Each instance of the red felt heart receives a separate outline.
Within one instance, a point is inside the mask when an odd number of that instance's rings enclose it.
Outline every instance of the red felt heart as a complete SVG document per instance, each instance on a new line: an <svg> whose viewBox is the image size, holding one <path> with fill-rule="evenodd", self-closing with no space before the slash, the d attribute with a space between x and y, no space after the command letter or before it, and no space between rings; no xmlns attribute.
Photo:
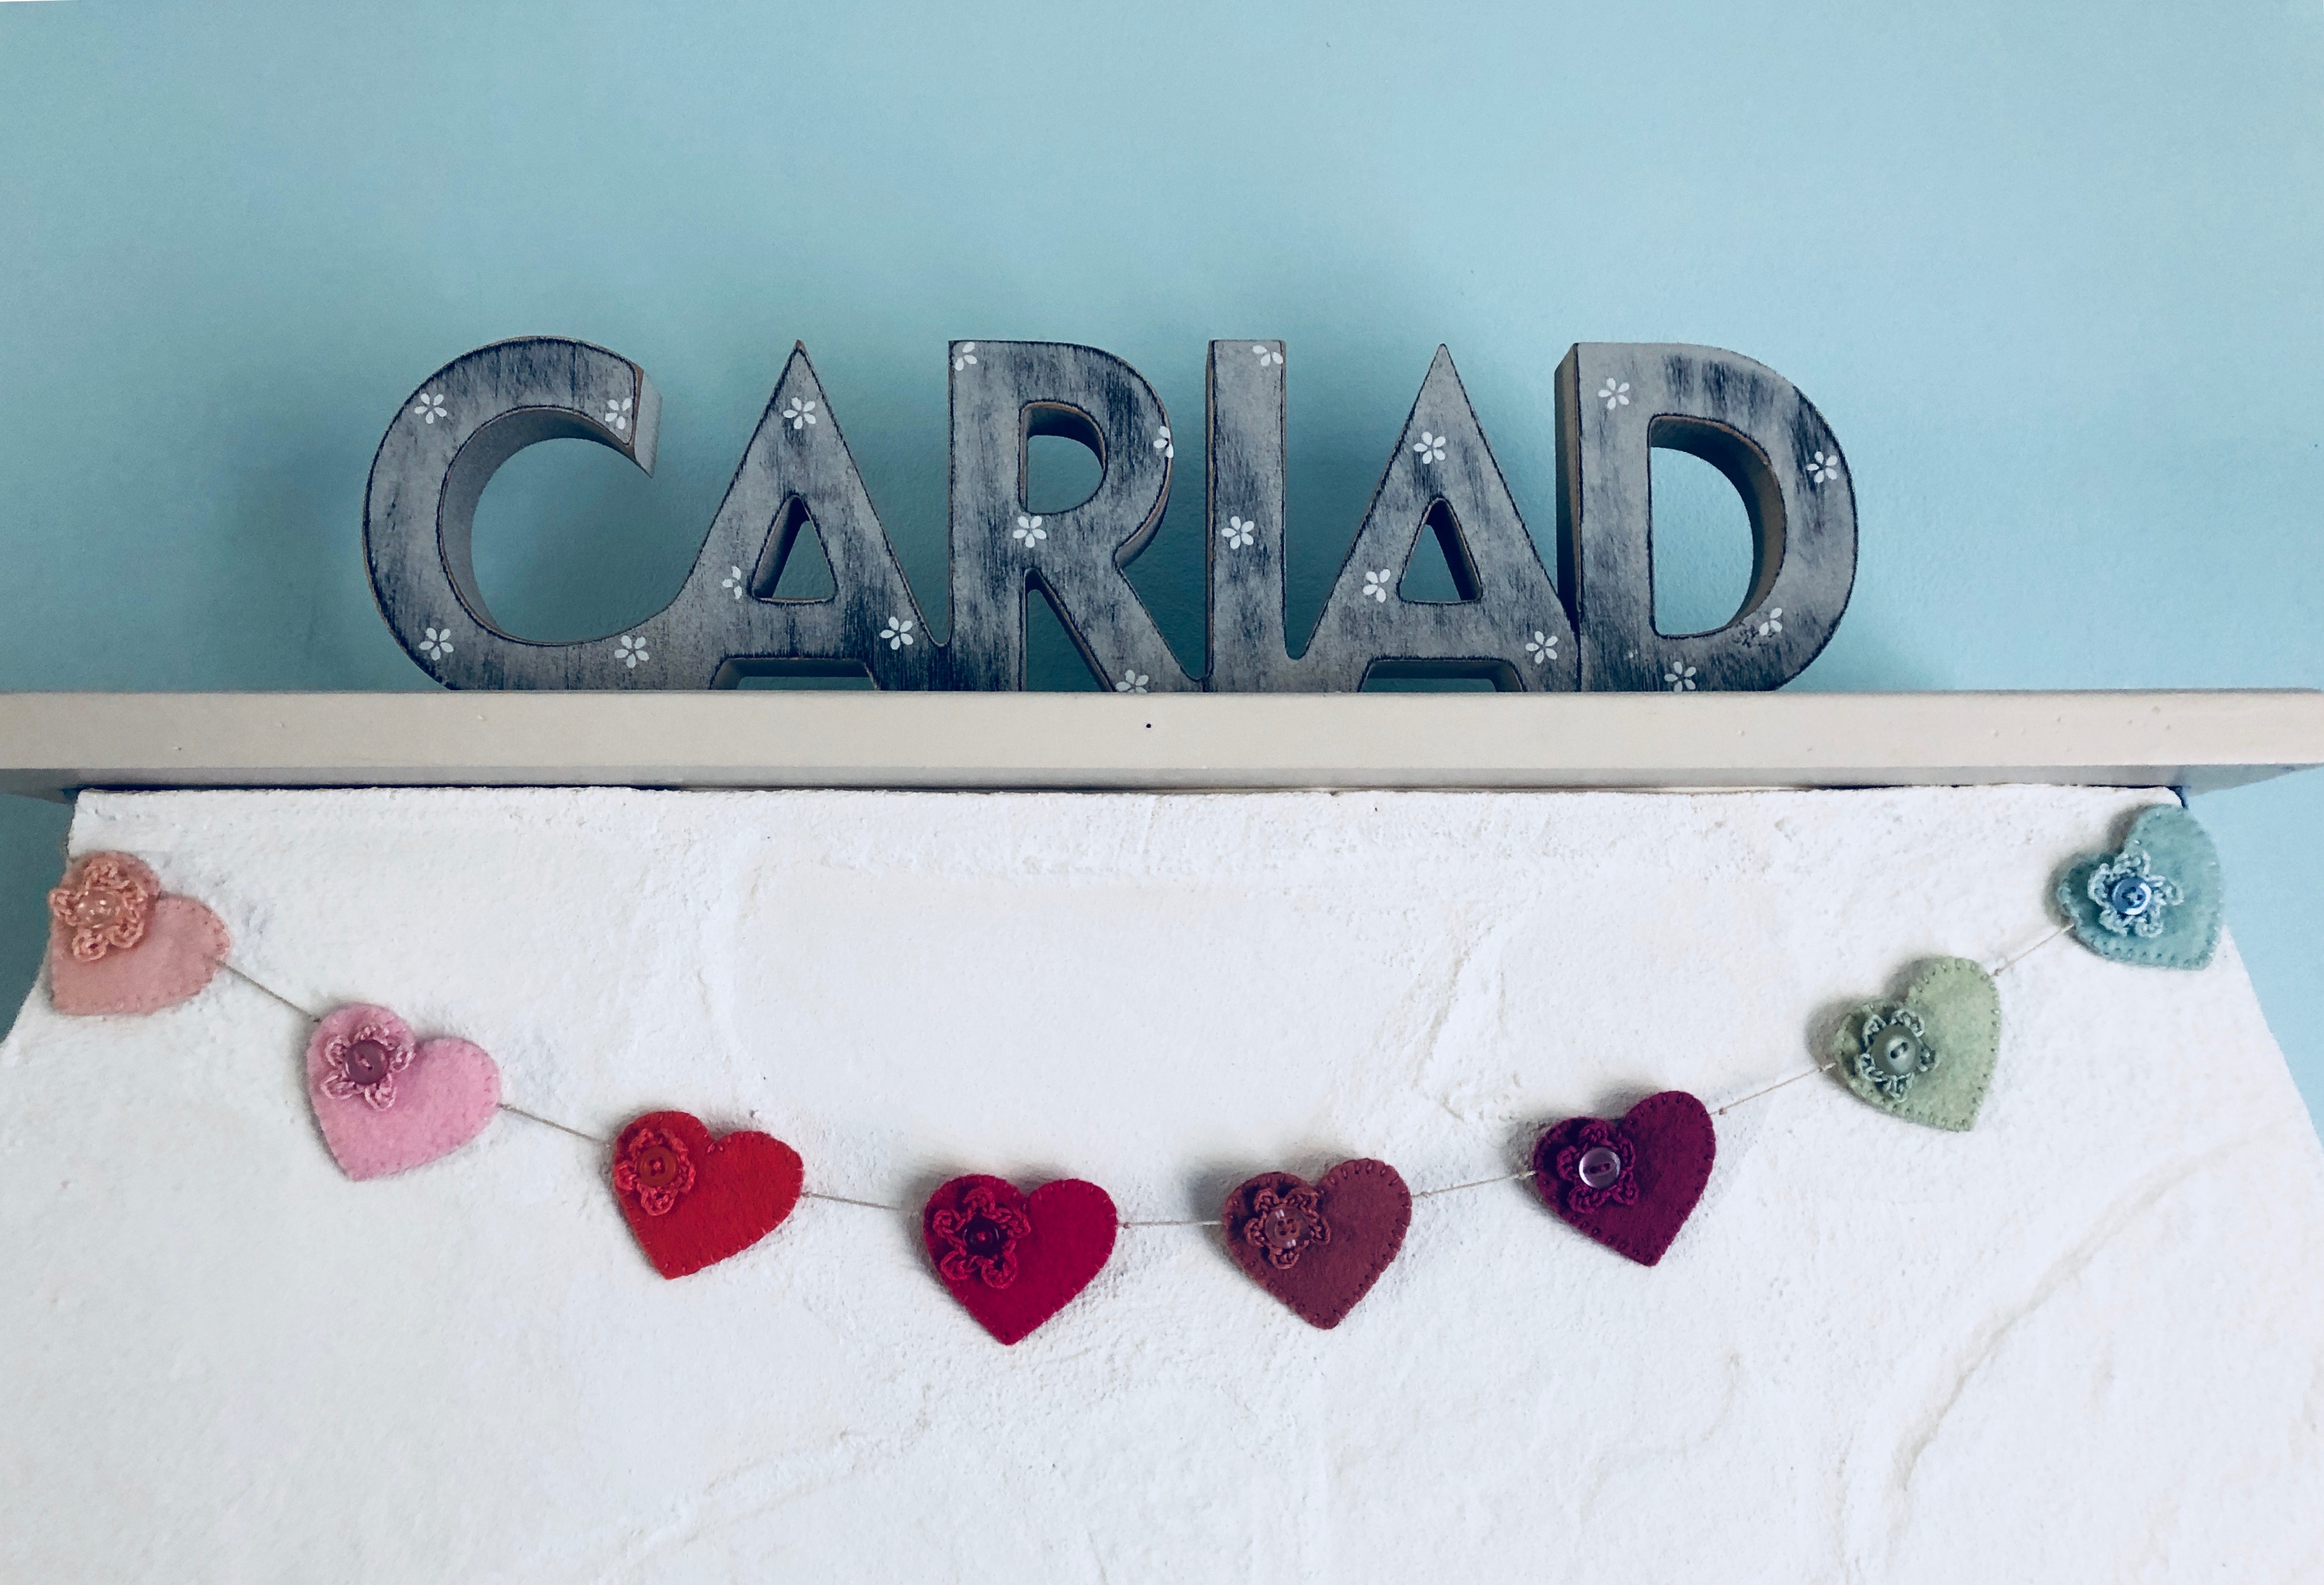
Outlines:
<svg viewBox="0 0 2324 1585"><path fill-rule="evenodd" d="M674 1279L718 1263L752 1246L787 1219L799 1196L804 1174L800 1156L788 1145L762 1132L741 1130L714 1138L700 1120L680 1110L641 1115L625 1127L616 1140L612 1166L613 1185L626 1221L646 1257L664 1277Z"/></svg>
<svg viewBox="0 0 2324 1585"><path fill-rule="evenodd" d="M1308 1322L1323 1330L1335 1327L1365 1295L1399 1252L1410 1219L1412 1201L1407 1186L1393 1167L1375 1159L1343 1161L1312 1185L1292 1174L1275 1172L1258 1175L1229 1192L1221 1220L1229 1255L1249 1276Z"/></svg>
<svg viewBox="0 0 2324 1585"><path fill-rule="evenodd" d="M1701 1101L1690 1093L1674 1091L1655 1094L1637 1103L1618 1123L1593 1118L1570 1118L1549 1128L1537 1141L1533 1158L1536 1187L1555 1213L1591 1239L1646 1266L1656 1264L1700 1200L1713 1166L1716 1142L1712 1118Z"/></svg>
<svg viewBox="0 0 2324 1585"><path fill-rule="evenodd" d="M1105 1191L1092 1183L1071 1179L1048 1182L1028 1197L1001 1177L971 1175L949 1180L932 1194L924 1210L924 1238L940 1278L955 1299L1000 1342L1010 1346L1035 1331L1085 1287L1110 1259L1119 1224L1115 1205Z"/></svg>

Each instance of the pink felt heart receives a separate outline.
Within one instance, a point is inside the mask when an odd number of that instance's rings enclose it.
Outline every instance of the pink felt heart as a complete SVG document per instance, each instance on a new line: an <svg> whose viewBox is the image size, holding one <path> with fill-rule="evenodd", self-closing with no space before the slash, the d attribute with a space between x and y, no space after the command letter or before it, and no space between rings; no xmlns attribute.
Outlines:
<svg viewBox="0 0 2324 1585"><path fill-rule="evenodd" d="M209 908L191 898L164 895L152 869L127 854L99 852L78 859L49 898L51 919L48 959L51 1002L57 1011L72 1016L149 1014L174 1005L195 995L207 984L232 945L226 926Z"/></svg>
<svg viewBox="0 0 2324 1585"><path fill-rule="evenodd" d="M355 1003L337 1009L320 1021L307 1050L307 1076L310 1101L327 1148L347 1176L358 1181L401 1173L442 1156L474 1138L492 1119L501 1098L498 1067L482 1048L466 1040L446 1037L416 1044L405 1022L385 1008Z"/></svg>

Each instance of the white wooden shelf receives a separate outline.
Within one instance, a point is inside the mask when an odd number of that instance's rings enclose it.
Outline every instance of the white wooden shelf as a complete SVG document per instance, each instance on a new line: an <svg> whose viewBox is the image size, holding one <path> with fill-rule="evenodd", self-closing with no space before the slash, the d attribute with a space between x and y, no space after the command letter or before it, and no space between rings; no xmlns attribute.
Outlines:
<svg viewBox="0 0 2324 1585"><path fill-rule="evenodd" d="M0 790L56 799L84 788L272 788L354 786L622 786L720 788L823 788L1205 789L1312 788L1742 788L2034 782L2220 788L2324 762L2324 691L1888 694L1101 696L1062 694L890 694L754 690L702 693L0 694Z"/></svg>

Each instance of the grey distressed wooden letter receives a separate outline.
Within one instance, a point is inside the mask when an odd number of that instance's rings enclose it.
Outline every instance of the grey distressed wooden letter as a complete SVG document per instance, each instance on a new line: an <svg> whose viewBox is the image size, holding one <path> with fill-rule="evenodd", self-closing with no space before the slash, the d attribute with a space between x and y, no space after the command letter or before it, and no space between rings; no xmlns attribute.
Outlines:
<svg viewBox="0 0 2324 1585"><path fill-rule="evenodd" d="M1214 493L1212 543L1214 652L1234 687L1323 692L1355 691L1375 674L1482 677L1505 690L1568 691L1577 683L1576 647L1564 608L1501 475L1446 349L1439 347L1307 648L1297 662L1260 663L1261 644L1280 641L1281 558L1278 538L1245 544ZM1281 512L1282 381L1243 366L1227 351L1239 344L1213 344L1213 422L1231 431L1212 451L1227 461L1227 494L1253 502L1263 527ZM1422 530L1434 532L1455 581L1456 601L1413 601L1398 589ZM1277 613L1273 633L1265 632L1263 611L1271 603ZM1241 587L1244 578L1264 581L1264 590Z"/></svg>
<svg viewBox="0 0 2324 1585"><path fill-rule="evenodd" d="M686 583L669 605L621 634L576 642L537 644L496 625L473 576L473 512L494 470L525 445L573 437L611 447L651 471L659 400L641 369L604 349L556 338L529 338L486 346L456 360L421 386L387 432L374 462L365 508L364 542L376 600L391 628L413 659L445 686L471 688L706 688L755 668L804 672L866 670L883 687L941 687L941 660L876 518L802 347L795 349ZM818 601L774 598L781 561L802 531L817 534L831 568L835 593Z"/></svg>
<svg viewBox="0 0 2324 1585"><path fill-rule="evenodd" d="M1582 344L1572 348L1559 368L1557 389L1562 493L1559 532L1561 571L1579 619L1582 687L1596 691L1773 689L1797 675L1828 642L1846 607L1856 567L1856 529L1852 489L1836 440L1817 410L1787 380L1760 364L1719 349L1685 346ZM1665 635L1654 627L1649 450L1655 446L1687 451L1716 465L1742 493L1756 546L1750 589L1735 618L1716 631L1691 635Z"/></svg>
<svg viewBox="0 0 2324 1585"><path fill-rule="evenodd" d="M1121 360L1094 349L1059 343L956 343L951 354L951 460L952 635L948 645L953 687L1002 691L1023 687L1026 602L1036 592L1048 597L1082 655L1104 687L1128 692L1194 690L1201 685L1177 664L1148 610L1120 571L1160 527L1176 444L1159 400L1143 378ZM1030 436L1057 434L1087 444L1101 462L1102 477L1092 497L1066 511L1033 514L1025 500L1025 447Z"/></svg>

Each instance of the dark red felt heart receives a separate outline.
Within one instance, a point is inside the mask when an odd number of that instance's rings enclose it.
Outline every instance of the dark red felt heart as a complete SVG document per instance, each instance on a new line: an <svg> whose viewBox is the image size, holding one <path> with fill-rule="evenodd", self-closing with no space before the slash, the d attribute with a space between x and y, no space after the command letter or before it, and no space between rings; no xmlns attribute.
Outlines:
<svg viewBox="0 0 2324 1585"><path fill-rule="evenodd" d="M623 1128L614 1145L612 1182L625 1219L643 1252L664 1278L678 1278L728 1258L752 1246L786 1219L799 1197L803 1175L801 1158L788 1146L761 1132L738 1131L715 1138L698 1120L682 1111L659 1111L641 1116Z"/></svg>
<svg viewBox="0 0 2324 1585"><path fill-rule="evenodd" d="M1308 1322L1321 1329L1334 1328L1360 1300L1398 1253L1409 1223L1412 1202L1408 1188L1394 1168L1376 1159L1343 1161L1312 1185L1292 1174L1274 1172L1257 1175L1229 1192L1221 1216L1228 1253L1245 1274Z"/></svg>
<svg viewBox="0 0 2324 1585"><path fill-rule="evenodd" d="M1093 1280L1111 1257L1119 1224L1115 1205L1103 1189L1083 1180L1054 1180L1025 1196L1003 1178L965 1175L945 1183L930 1198L924 1211L924 1238L940 1278L955 1299L1001 1343L1011 1346L1044 1323Z"/></svg>
<svg viewBox="0 0 2324 1585"><path fill-rule="evenodd" d="M1618 1122L1591 1118L1567 1119L1543 1133L1532 1156L1536 1186L1554 1212L1585 1235L1645 1266L1656 1264L1700 1200L1711 1175L1715 1155L1715 1132L1710 1112L1692 1094L1676 1091L1656 1093L1637 1103Z"/></svg>

